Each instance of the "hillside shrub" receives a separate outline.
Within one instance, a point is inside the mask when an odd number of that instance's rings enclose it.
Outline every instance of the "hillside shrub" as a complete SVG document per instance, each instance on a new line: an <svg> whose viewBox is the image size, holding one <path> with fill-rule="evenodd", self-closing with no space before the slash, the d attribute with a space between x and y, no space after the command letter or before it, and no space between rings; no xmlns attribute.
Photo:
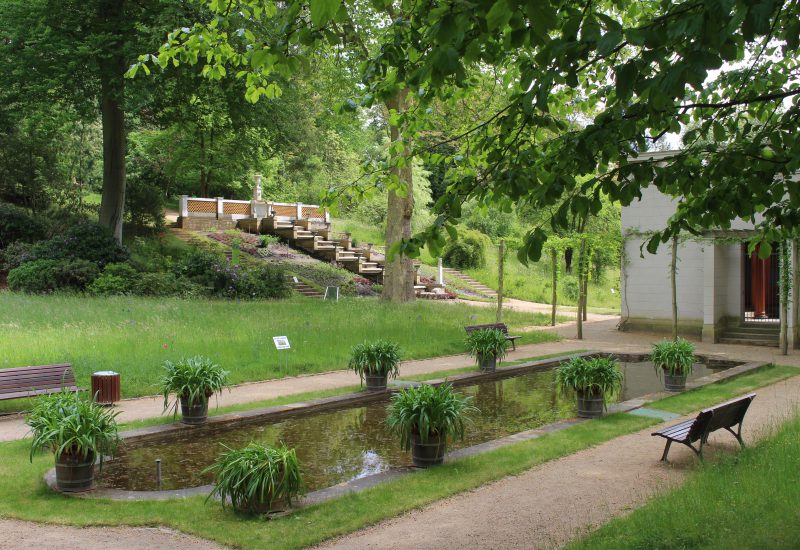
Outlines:
<svg viewBox="0 0 800 550"><path fill-rule="evenodd" d="M61 289L84 290L97 278L99 271L96 265L86 260L77 259L62 261L47 259L26 262L8 273L8 285L11 290L30 293L45 293Z"/></svg>
<svg viewBox="0 0 800 550"><path fill-rule="evenodd" d="M446 246L442 255L443 263L449 267L461 269L479 268L484 266L486 262L486 248L488 244L488 240L484 235L471 231L465 232L456 240L449 242Z"/></svg>
<svg viewBox="0 0 800 550"><path fill-rule="evenodd" d="M101 269L108 264L118 262L124 262L128 257L127 251L117 243L108 229L95 223L84 220L66 228L63 232L48 240L36 243L30 250L30 259L45 259L60 260L79 259L89 261Z"/></svg>
<svg viewBox="0 0 800 550"><path fill-rule="evenodd" d="M35 245L24 241L15 241L4 249L0 249L0 271L9 271L21 265L26 262L38 259L36 255Z"/></svg>
<svg viewBox="0 0 800 550"><path fill-rule="evenodd" d="M6 248L12 243L19 241L26 242L32 242L44 237L44 230L41 224L30 214L24 209L12 204L0 202L0 249Z"/></svg>
<svg viewBox="0 0 800 550"><path fill-rule="evenodd" d="M140 273L131 265L127 263L114 263L106 266L102 273L87 289L90 293L98 295L123 295L134 294L135 281L139 277Z"/></svg>

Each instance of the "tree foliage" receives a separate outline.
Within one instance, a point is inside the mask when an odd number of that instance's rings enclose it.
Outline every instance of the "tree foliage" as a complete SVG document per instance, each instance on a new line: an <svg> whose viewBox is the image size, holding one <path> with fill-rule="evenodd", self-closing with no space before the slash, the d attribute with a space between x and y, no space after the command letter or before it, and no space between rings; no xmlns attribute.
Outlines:
<svg viewBox="0 0 800 550"><path fill-rule="evenodd" d="M413 151L429 161L450 163L448 192L436 202L440 216L432 228L400 248L413 255L423 243L438 251L444 243L442 232L460 217L461 204L470 197L481 201L505 199L538 209L560 204L550 222L553 228L567 227L570 216L600 212L603 194L625 206L641 196L641 188L653 184L661 191L686 197L667 228L654 234L647 245L651 251L679 230L699 232L708 227L727 227L736 216L757 223L765 241L775 240L779 231L792 232L800 221L800 195L791 178L800 166L800 149L796 129L800 111L797 58L800 41L800 5L795 1L761 0L738 2L731 0L666 2L622 0L586 3L569 0L474 2L459 0L428 2L393 1L361 2L237 0L229 2L207 1L212 16L173 32L157 55L147 56L131 73L154 61L162 65L200 61L207 76L221 79L230 69L244 82L249 100L280 95L275 77L293 74L319 45L349 46L356 30L380 28L380 32L366 33L368 59L362 68L363 94L349 106L370 106L404 89L413 90L414 108L393 115L411 134L425 130L431 104L454 102L473 88L472 74L493 71L503 86L506 105L456 138L467 141L453 156L426 145ZM642 152L667 132L677 132L689 125L682 152L664 161L649 160ZM530 231L520 255L538 260L547 234L542 226ZM410 162L403 144L392 149L391 167ZM265 35L257 31L268 21L282 32ZM592 113L576 125L564 121L576 113Z"/></svg>

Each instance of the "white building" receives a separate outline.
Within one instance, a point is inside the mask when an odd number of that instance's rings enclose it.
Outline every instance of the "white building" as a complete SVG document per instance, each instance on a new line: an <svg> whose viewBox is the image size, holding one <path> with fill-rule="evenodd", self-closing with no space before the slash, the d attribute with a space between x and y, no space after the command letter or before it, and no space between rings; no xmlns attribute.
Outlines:
<svg viewBox="0 0 800 550"><path fill-rule="evenodd" d="M745 342L777 346L780 320L777 247L773 247L773 256L765 261L747 254L745 240L754 233L753 224L736 219L727 231L711 231L701 239L686 235L679 244L676 282L679 329L681 333L698 337L710 342ZM670 283L671 243L662 244L655 255L649 254L643 245L653 231L663 229L676 207L676 200L663 194L653 187L642 189L642 199L622 208L621 226L624 243L621 271L621 304L622 326L624 330L651 330L667 332L671 331L672 301ZM788 306L788 341L790 348L798 348L798 269L798 246L794 242L791 248L793 281L792 294ZM674 151L647 153L646 159L668 158Z"/></svg>

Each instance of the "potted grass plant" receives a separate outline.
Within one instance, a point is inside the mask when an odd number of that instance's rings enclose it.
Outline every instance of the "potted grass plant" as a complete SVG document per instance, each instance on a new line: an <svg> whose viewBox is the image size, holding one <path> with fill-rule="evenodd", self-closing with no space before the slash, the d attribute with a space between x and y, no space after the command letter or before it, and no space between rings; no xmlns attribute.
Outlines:
<svg viewBox="0 0 800 550"><path fill-rule="evenodd" d="M26 423L31 429L32 435L30 459L32 460L34 453L46 448L51 450L55 456L56 485L59 490L65 492L81 492L91 490L94 486L94 467L99 458L101 469L104 456L114 454L119 442L118 431L115 419L118 413L102 407L93 401L90 395L82 396L75 392L63 391L37 398L26 419Z"/></svg>
<svg viewBox="0 0 800 550"><path fill-rule="evenodd" d="M348 367L360 376L362 383L366 382L367 390L377 391L386 389L389 376L396 378L399 373L399 366L401 359L400 348L396 343L379 340L374 342L358 344L352 348Z"/></svg>
<svg viewBox="0 0 800 550"><path fill-rule="evenodd" d="M165 373L161 381L161 391L164 397L164 411L173 408L173 414L177 416L178 404L180 403L183 424L196 425L204 424L207 420L208 408L208 401L211 396L222 391L228 382L228 372L224 370L216 363L210 359L202 356L196 356L189 358L183 358L177 362L165 361L164 365ZM170 399L171 394L175 394L175 400Z"/></svg>
<svg viewBox="0 0 800 550"><path fill-rule="evenodd" d="M559 365L555 370L555 383L564 395L575 394L577 398L578 416L584 418L596 418L602 415L606 408L606 399L617 393L621 388L623 377L616 360L610 357L574 357L568 361Z"/></svg>
<svg viewBox="0 0 800 550"><path fill-rule="evenodd" d="M660 376L663 372L663 378L665 389L673 392L685 390L687 376L692 372L695 361L694 344L682 338L676 340L664 340L653 345L651 357L655 370Z"/></svg>
<svg viewBox="0 0 800 550"><path fill-rule="evenodd" d="M259 515L291 506L292 499L303 492L303 483L299 465L295 450L282 446L275 448L255 443L251 443L242 449L228 449L204 472L212 472L214 476L213 488L208 498L219 496L224 508L229 501L235 512L246 514Z"/></svg>
<svg viewBox="0 0 800 550"><path fill-rule="evenodd" d="M476 409L470 405L471 398L457 394L450 383L437 386L422 384L416 387L406 388L392 396L386 421L390 431L399 436L402 450L411 450L413 466L424 468L443 463L448 438L463 439L467 415Z"/></svg>
<svg viewBox="0 0 800 550"><path fill-rule="evenodd" d="M505 357L508 343L506 336L502 331L494 329L477 330L467 334L465 342L469 356L476 358L481 371L490 372L495 371L497 362Z"/></svg>

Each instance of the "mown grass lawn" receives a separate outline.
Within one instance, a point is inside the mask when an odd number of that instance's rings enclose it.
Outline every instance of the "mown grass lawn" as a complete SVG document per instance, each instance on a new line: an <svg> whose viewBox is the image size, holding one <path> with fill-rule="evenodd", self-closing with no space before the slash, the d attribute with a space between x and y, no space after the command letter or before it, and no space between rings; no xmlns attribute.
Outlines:
<svg viewBox="0 0 800 550"><path fill-rule="evenodd" d="M623 414L614 414L557 432L420 472L356 493L295 511L286 517L267 521L239 516L202 497L160 502L115 502L104 500L70 498L59 495L46 488L41 475L54 464L50 454L37 455L31 465L28 461L29 441L19 441L0 444L0 516L73 525L164 525L235 547L261 549L284 549L305 547L337 535L344 534L406 511L507 476L516 474L543 462L557 458L657 423L655 419ZM671 397L649 405L661 409L672 408L687 413L749 391L755 387L771 383L797 374L797 369L786 367L769 367L728 381L688 392L676 404L676 398ZM761 478L772 476L771 465L765 463L758 466ZM795 432L795 445L790 449L796 457L800 440ZM797 516L789 516L786 521L794 521ZM787 483L798 478L786 477ZM786 489L783 494L790 495L792 490ZM650 548L654 546L644 545L636 548Z"/></svg>
<svg viewBox="0 0 800 550"><path fill-rule="evenodd" d="M94 297L75 295L32 296L3 292L0 296L0 368L67 362L74 364L79 385L88 386L91 371L114 370L121 373L123 397L156 394L163 361L199 354L213 358L229 371L234 383L346 368L350 347L365 340L390 339L400 344L405 360L464 352L464 325L494 322L495 311L462 304L419 302L397 306L374 299L343 299L337 303L299 298L281 301L232 302L206 300L152 299L136 297ZM508 312L505 319L511 328L547 324L547 316ZM523 333L523 344L556 340L556 335L534 331ZM282 352L275 351L272 336L287 335L293 348Z"/></svg>

